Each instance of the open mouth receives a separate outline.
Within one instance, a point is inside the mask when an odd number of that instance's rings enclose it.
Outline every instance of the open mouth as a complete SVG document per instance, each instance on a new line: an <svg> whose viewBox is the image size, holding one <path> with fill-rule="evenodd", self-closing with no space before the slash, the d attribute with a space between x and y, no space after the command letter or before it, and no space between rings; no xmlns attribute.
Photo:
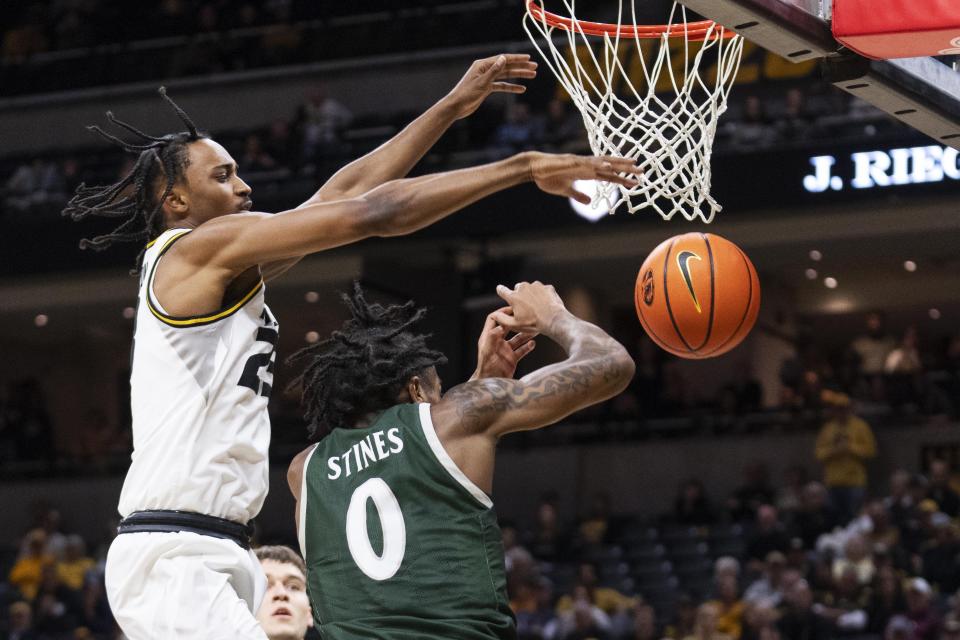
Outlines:
<svg viewBox="0 0 960 640"><path fill-rule="evenodd" d="M246 200L241 204L240 209L246 211L250 211L252 208L252 204L253 206L252 200L247 199L249 200Z"/></svg>
<svg viewBox="0 0 960 640"><path fill-rule="evenodd" d="M284 607L279 607L273 612L272 616L276 617L281 616L292 617L292 612L288 609Z"/></svg>

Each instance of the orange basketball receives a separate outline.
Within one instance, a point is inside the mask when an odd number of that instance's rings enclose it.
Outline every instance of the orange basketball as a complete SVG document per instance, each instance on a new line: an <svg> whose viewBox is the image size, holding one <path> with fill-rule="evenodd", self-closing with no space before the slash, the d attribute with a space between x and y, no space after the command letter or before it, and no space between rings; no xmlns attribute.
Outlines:
<svg viewBox="0 0 960 640"><path fill-rule="evenodd" d="M713 234L689 233L670 238L655 248L641 266L635 286L635 307L642 326L653 341L668 352L684 358L699 359L720 355L736 347L747 335L755 324L760 304L760 288L757 273L749 258L732 242Z"/></svg>

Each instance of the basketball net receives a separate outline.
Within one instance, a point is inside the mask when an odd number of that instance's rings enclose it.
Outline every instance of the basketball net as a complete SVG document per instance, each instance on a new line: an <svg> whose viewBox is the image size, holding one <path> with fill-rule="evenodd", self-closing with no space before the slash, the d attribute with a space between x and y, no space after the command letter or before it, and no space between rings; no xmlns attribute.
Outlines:
<svg viewBox="0 0 960 640"><path fill-rule="evenodd" d="M638 186L629 188L609 183L598 183L592 206L606 205L612 214L623 203L631 213L650 206L668 221L678 212L691 221L698 218L708 224L722 207L710 194L711 176L710 160L718 118L726 109L727 99L738 71L744 40L714 22L687 23L686 8L675 1L664 30L637 25L634 3L641 0L618 0L617 24L603 25L577 20L575 0L561 0L570 20L546 13L546 7L528 1L523 26L532 42L581 113L593 154L631 158L645 171ZM631 22L624 24L624 1L628 2Z"/></svg>

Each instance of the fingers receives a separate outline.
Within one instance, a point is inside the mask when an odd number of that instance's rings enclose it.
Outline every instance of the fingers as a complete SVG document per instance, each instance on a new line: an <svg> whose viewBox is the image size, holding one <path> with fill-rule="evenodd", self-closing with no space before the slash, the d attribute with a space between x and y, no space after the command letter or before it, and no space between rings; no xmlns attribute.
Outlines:
<svg viewBox="0 0 960 640"><path fill-rule="evenodd" d="M496 323L505 329L509 330L520 329L520 324L513 316L501 311L496 311L491 314Z"/></svg>
<svg viewBox="0 0 960 640"><path fill-rule="evenodd" d="M495 82L491 85L492 91L519 94L523 93L527 90L525 86L504 82Z"/></svg>
<svg viewBox="0 0 960 640"><path fill-rule="evenodd" d="M497 285L496 292L501 298L510 303L512 299L516 292L503 285ZM503 315L506 313L502 311L496 311L493 315L501 314L499 315Z"/></svg>
<svg viewBox="0 0 960 640"><path fill-rule="evenodd" d="M530 353L535 349L536 345L535 341L531 341L525 343L518 348L514 350L514 354L519 362L520 360Z"/></svg>
<svg viewBox="0 0 960 640"><path fill-rule="evenodd" d="M505 67L507 63L505 55L500 55L494 59L492 63L489 67L485 69L484 73L488 75L495 75L500 73Z"/></svg>
<svg viewBox="0 0 960 640"><path fill-rule="evenodd" d="M627 158L608 156L601 156L596 159L601 163L601 169L616 172L622 172L626 173L639 174L643 173L643 169L635 164L634 160Z"/></svg>
<svg viewBox="0 0 960 640"><path fill-rule="evenodd" d="M534 62L530 62L517 65L506 65L502 70L499 75L500 78L518 78L531 79L536 77L538 64Z"/></svg>
<svg viewBox="0 0 960 640"><path fill-rule="evenodd" d="M531 342L535 338L537 334L524 332L525 333L519 333L511 338L507 341L513 350L516 350Z"/></svg>
<svg viewBox="0 0 960 640"><path fill-rule="evenodd" d="M580 203L585 205L589 205L592 200L590 196L571 187L566 193L566 197L570 198Z"/></svg>

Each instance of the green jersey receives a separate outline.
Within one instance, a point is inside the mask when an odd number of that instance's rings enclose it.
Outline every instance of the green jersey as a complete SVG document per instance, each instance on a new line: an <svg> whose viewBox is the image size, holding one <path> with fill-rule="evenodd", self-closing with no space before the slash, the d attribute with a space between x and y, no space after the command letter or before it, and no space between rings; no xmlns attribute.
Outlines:
<svg viewBox="0 0 960 640"><path fill-rule="evenodd" d="M307 567L308 590L318 631L325 640L380 639L479 640L516 638L515 621L507 600L502 539L490 498L464 475L442 447L432 423L429 403L397 405L385 411L368 428L335 430L316 445L305 461L300 499L300 543Z"/></svg>

